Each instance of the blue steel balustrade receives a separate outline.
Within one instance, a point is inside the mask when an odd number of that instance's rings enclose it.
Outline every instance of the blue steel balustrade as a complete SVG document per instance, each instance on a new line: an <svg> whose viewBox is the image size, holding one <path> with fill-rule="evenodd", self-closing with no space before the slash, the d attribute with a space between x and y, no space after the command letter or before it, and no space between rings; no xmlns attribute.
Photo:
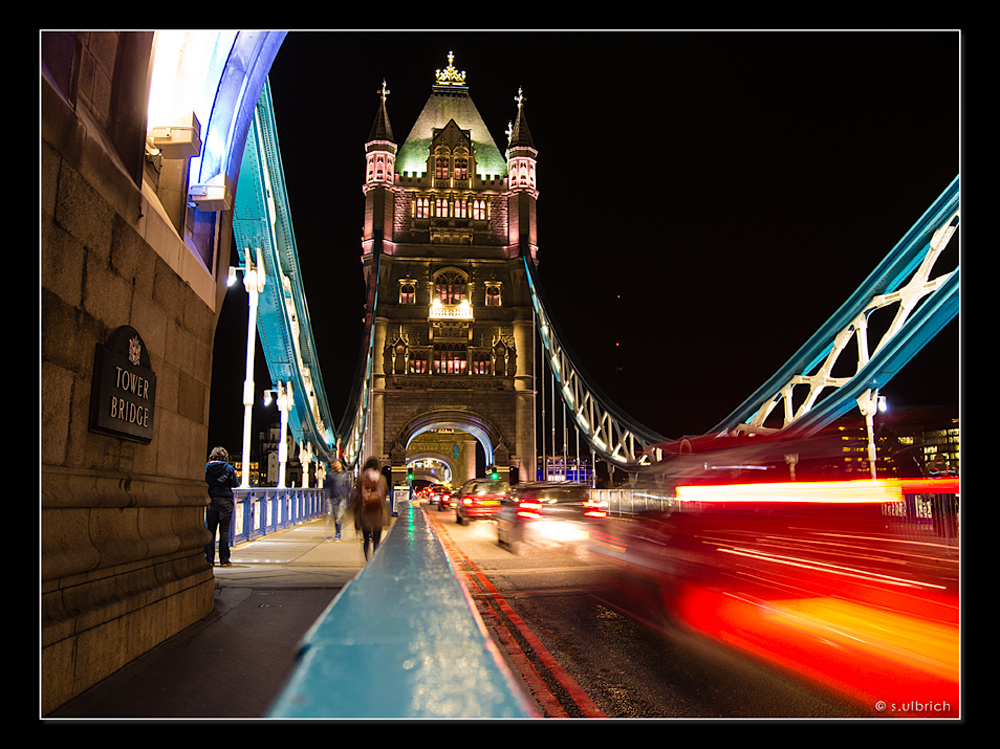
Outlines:
<svg viewBox="0 0 1000 749"><path fill-rule="evenodd" d="M492 640L467 591L457 575L421 509L405 506L375 554L361 572L342 590L301 641L297 666L269 714L270 718L314 718L493 719L538 717Z"/></svg>
<svg viewBox="0 0 1000 749"><path fill-rule="evenodd" d="M231 530L231 544L244 543L321 516L325 513L329 489L323 488L303 488L252 487L247 489L234 489L234 509Z"/></svg>

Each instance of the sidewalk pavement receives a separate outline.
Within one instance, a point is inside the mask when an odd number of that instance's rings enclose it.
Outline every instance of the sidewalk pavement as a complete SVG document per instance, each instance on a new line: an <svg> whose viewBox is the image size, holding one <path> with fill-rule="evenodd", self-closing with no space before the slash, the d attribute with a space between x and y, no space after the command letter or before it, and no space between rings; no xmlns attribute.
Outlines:
<svg viewBox="0 0 1000 749"><path fill-rule="evenodd" d="M124 719L147 718L204 719L264 718L294 668L296 644L338 593L365 565L360 535L355 530L350 512L344 517L342 541L334 542L332 521L325 517L233 548L230 567L215 567L215 609L210 615L161 644L47 716L46 719Z"/></svg>

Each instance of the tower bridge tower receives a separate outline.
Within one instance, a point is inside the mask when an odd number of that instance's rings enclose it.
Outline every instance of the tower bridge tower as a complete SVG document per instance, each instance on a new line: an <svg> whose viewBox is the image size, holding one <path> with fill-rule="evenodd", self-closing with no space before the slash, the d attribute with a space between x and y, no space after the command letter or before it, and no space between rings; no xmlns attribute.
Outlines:
<svg viewBox="0 0 1000 749"><path fill-rule="evenodd" d="M408 459L437 450L452 468L454 484L472 477L476 460L467 453L479 442L487 462L519 482L533 479L535 461L534 317L521 255L536 259L536 153L525 118L523 94L518 93L516 122L508 129L506 159L500 152L470 96L464 73L454 69L450 53L448 67L437 71L429 98L402 146L395 141L387 112L388 89L383 81L376 118L366 146L365 213L361 258L369 288L370 305L375 298L371 403L368 418L368 451L392 466L394 483L401 481ZM451 434L451 452L440 447ZM371 288L377 266L378 289Z"/></svg>

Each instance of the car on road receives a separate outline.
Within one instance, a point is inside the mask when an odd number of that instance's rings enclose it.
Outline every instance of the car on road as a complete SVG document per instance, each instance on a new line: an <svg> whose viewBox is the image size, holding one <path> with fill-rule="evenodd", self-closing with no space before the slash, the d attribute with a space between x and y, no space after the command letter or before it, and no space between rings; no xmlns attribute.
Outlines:
<svg viewBox="0 0 1000 749"><path fill-rule="evenodd" d="M456 522L461 525L473 519L494 518L500 510L510 491L510 486L508 482L500 480L483 478L477 478L466 482L457 493L452 496L451 501L455 505L456 515Z"/></svg>
<svg viewBox="0 0 1000 749"><path fill-rule="evenodd" d="M607 508L599 501L592 498L589 485L563 482L533 482L515 486L508 499L497 516L498 543L516 553L522 544L561 544L585 541L589 536L592 525L607 516Z"/></svg>
<svg viewBox="0 0 1000 749"><path fill-rule="evenodd" d="M445 485L439 485L434 487L435 491L431 498L431 504L437 504L438 511L442 511L451 506L453 491L452 487Z"/></svg>
<svg viewBox="0 0 1000 749"><path fill-rule="evenodd" d="M839 692L868 707L886 703L897 716L922 710L926 716L951 717L959 707L959 550L956 534L949 530L949 513L957 514L958 479L868 479L848 481L803 481L755 484L697 484L676 487L675 506L668 511L644 514L621 526L620 557L609 557L609 584L618 610L631 612L640 622L662 622L671 629L716 642ZM920 517L908 511L929 491L952 493L953 505L926 506L926 513L941 511L942 517Z"/></svg>

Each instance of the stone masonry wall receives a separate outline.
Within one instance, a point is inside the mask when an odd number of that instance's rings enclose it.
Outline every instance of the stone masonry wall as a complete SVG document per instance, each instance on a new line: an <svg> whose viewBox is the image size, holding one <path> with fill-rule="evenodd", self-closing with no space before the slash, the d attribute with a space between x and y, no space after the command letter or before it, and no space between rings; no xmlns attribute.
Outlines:
<svg viewBox="0 0 1000 749"><path fill-rule="evenodd" d="M204 468L216 313L163 258L184 245L148 204L93 120L85 118L43 79L41 165L41 590L41 710L44 715L211 612L214 604L214 579L202 550L206 542ZM89 415L96 346L123 324L137 329L146 344L157 379L154 437L148 445L90 432Z"/></svg>

